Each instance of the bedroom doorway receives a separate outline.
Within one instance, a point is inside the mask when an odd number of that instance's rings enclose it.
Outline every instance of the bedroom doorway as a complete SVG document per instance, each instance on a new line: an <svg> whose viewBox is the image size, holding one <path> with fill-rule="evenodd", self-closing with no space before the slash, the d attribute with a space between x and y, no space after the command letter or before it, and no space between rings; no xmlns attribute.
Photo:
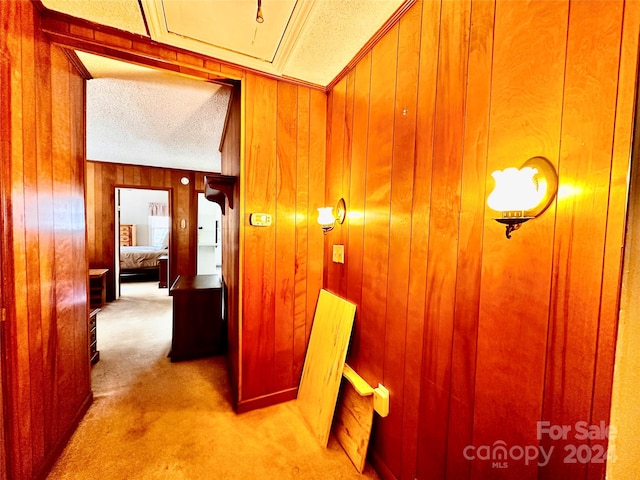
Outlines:
<svg viewBox="0 0 640 480"><path fill-rule="evenodd" d="M116 221L115 230L116 238L116 297L122 296L121 284L129 282L154 282L158 288L167 288L169 257L170 228L171 222L169 199L169 190L153 189L116 187L115 189Z"/></svg>

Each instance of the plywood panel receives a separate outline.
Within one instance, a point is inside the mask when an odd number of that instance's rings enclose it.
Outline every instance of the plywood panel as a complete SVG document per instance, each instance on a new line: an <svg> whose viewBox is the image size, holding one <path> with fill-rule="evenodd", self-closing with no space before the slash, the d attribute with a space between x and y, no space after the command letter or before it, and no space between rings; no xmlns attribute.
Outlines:
<svg viewBox="0 0 640 480"><path fill-rule="evenodd" d="M328 441L349 341L356 310L355 305L323 289L320 293L302 374L297 400L297 405L303 417L321 445L326 446Z"/></svg>
<svg viewBox="0 0 640 480"><path fill-rule="evenodd" d="M374 417L373 390L348 364L344 364L343 378L336 411L333 429L334 434L358 471L362 473L364 469Z"/></svg>

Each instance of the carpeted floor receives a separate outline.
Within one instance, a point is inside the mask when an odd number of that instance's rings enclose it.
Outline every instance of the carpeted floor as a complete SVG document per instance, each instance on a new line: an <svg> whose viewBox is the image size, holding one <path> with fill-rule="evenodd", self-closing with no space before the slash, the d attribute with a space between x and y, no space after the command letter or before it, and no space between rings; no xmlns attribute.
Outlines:
<svg viewBox="0 0 640 480"><path fill-rule="evenodd" d="M157 289L157 282L122 284L122 298L108 305L99 313L97 331L100 360L92 369L93 404L47 479L117 480L176 479L194 480L289 479L377 479L375 472L368 466L361 476L332 436L328 448L320 447L307 428L296 409L294 401L238 415L232 409L225 359L221 357L174 363L167 358L171 340L172 300L166 289Z"/></svg>

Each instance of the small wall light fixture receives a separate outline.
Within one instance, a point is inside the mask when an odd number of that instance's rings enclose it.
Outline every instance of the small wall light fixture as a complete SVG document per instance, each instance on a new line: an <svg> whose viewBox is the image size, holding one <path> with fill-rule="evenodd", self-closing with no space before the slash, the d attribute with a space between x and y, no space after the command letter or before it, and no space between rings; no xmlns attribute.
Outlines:
<svg viewBox="0 0 640 480"><path fill-rule="evenodd" d="M523 223L540 215L546 210L556 196L558 185L558 178L555 169L548 159L538 156L531 158L524 163L520 169L511 167L500 171L495 171L491 174L496 183L495 188L488 197L487 202L489 207L501 213L501 217L494 219L498 222L506 225L506 238L510 239L513 231L518 229Z"/></svg>
<svg viewBox="0 0 640 480"><path fill-rule="evenodd" d="M335 217L333 213L333 207L322 207L318 208L318 221L324 233L325 234L334 229L336 221L341 224L344 222L346 215L346 204L344 198L340 198L337 204Z"/></svg>

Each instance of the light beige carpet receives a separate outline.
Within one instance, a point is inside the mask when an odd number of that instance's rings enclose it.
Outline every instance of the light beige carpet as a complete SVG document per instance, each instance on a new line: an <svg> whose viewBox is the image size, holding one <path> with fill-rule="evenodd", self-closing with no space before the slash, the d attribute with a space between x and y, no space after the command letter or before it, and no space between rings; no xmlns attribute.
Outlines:
<svg viewBox="0 0 640 480"><path fill-rule="evenodd" d="M134 480L159 479L217 480L254 479L377 479L375 472L367 465L364 475L359 475L338 443L331 437L328 448L320 447L300 416L294 401L238 415L232 409L225 357L215 357L172 364L167 357L171 340L172 300L165 289L158 289L156 282L122 284L122 298L106 306L98 315L97 331L100 360L91 370L94 402L50 474L47 480L68 479Z"/></svg>

